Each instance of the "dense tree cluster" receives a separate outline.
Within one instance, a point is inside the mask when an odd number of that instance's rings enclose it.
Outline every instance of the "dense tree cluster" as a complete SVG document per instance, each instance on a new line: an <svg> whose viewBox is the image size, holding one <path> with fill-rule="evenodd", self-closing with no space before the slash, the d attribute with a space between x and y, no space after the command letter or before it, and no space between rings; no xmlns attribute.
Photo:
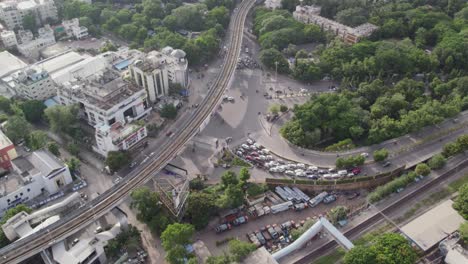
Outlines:
<svg viewBox="0 0 468 264"><path fill-rule="evenodd" d="M463 184L458 191L458 195L454 202L453 206L459 213L461 215L467 220L468 220L468 184Z"/></svg>
<svg viewBox="0 0 468 264"><path fill-rule="evenodd" d="M460 0L446 1L337 1L307 0L307 4L318 4L322 7L321 15L329 18L333 18L353 26L368 21L381 27L369 39L353 45L347 45L337 39L333 40L325 47L318 47L310 59L306 53L304 63L299 57L304 58L304 52L297 52L292 76L298 79L308 81L326 76L341 82L340 93L336 95L322 95L313 97L308 103L294 108L295 117L282 128L282 135L293 143L306 147L311 147L325 141L332 143L348 139L365 144L377 143L419 130L425 126L436 124L448 117L452 117L462 110L468 109L468 76L466 78L468 54L468 38L466 32L468 7ZM262 44L262 24L266 19L263 10L257 11L255 28L260 35L260 43L269 48L271 44ZM289 13L283 10L268 13L282 18L282 26L293 24L286 19ZM294 0L283 0L283 6L289 10L298 2ZM290 72L289 68L283 67L281 72ZM281 62L277 57L282 54L277 54L272 58ZM278 48L286 47L279 42ZM275 65L265 63L269 68Z"/></svg>
<svg viewBox="0 0 468 264"><path fill-rule="evenodd" d="M225 0L221 1L211 0L201 4L184 5L181 0L144 0L140 3L135 4L133 9L122 9L116 8L108 2L96 2L89 4L75 0L65 1L62 14L64 18L68 19L78 17L82 26L88 27L90 34L100 35L102 29L111 32L132 43L132 48L143 47L147 49L160 49L166 46L183 49L187 54L189 62L194 65L206 62L217 52L221 37L229 22L230 16L230 10L234 5L232 0ZM187 31L202 32L198 37L188 38Z"/></svg>
<svg viewBox="0 0 468 264"><path fill-rule="evenodd" d="M418 256L404 236L394 233L387 233L376 237L369 245L357 245L346 253L342 263L349 264L372 263L381 264L397 263L402 264L413 264L417 260Z"/></svg>
<svg viewBox="0 0 468 264"><path fill-rule="evenodd" d="M151 231L156 233L161 234L171 222L162 207L159 197L158 193L152 191L146 187L142 187L131 192L131 196L132 200L131 207L136 209L138 211L137 215L137 219L147 224Z"/></svg>
<svg viewBox="0 0 468 264"><path fill-rule="evenodd" d="M106 252L109 257L118 257L121 251L121 250L132 251L139 249L141 246L141 237L140 232L137 228L132 225L129 225L127 230L124 230L120 233L113 239L109 241L106 247Z"/></svg>

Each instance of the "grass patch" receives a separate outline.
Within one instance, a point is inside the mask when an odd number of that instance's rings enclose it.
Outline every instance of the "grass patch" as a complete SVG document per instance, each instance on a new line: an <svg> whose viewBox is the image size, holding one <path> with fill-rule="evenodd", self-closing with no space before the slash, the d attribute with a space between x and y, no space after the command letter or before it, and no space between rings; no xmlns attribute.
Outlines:
<svg viewBox="0 0 468 264"><path fill-rule="evenodd" d="M443 188L443 189L434 193L429 197L424 199L417 203L410 209L405 212L403 216L396 219L395 222L400 223L407 219L408 219L415 215L416 213L420 208L429 206L439 202L444 199L450 196L451 192L449 188Z"/></svg>
<svg viewBox="0 0 468 264"><path fill-rule="evenodd" d="M339 262L344 256L345 254L344 250L340 248L341 249L339 249L328 255L320 257L320 258L315 261L314 260L314 264L331 264Z"/></svg>
<svg viewBox="0 0 468 264"><path fill-rule="evenodd" d="M251 166L252 165L247 162L243 160L236 156L235 156L232 161L231 164L233 166L247 167L250 168Z"/></svg>
<svg viewBox="0 0 468 264"><path fill-rule="evenodd" d="M461 178L454 181L449 184L449 186L448 190L452 193L457 192L461 186L468 182L468 173Z"/></svg>

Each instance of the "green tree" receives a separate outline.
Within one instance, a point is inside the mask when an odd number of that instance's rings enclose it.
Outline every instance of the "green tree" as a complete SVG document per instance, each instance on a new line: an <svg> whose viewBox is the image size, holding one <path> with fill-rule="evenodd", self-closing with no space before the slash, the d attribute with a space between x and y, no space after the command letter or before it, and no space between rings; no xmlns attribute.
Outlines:
<svg viewBox="0 0 468 264"><path fill-rule="evenodd" d="M466 245L468 242L468 222L466 221L460 225L459 230L461 238L464 242Z"/></svg>
<svg viewBox="0 0 468 264"><path fill-rule="evenodd" d="M394 233L386 233L377 237L372 241L369 246L365 246L359 245L348 251L344 257L343 262L346 264L383 263L394 264L414 264L417 258L417 255L408 242L402 235Z"/></svg>
<svg viewBox="0 0 468 264"><path fill-rule="evenodd" d="M242 205L244 201L244 194L240 186L236 185L230 185L225 189L224 200L225 198L224 203L225 207L233 208L238 207Z"/></svg>
<svg viewBox="0 0 468 264"><path fill-rule="evenodd" d="M352 27L355 27L364 23L367 22L367 13L365 9L361 7L354 7L346 9L339 11L336 15L336 20L341 23L345 24Z"/></svg>
<svg viewBox="0 0 468 264"><path fill-rule="evenodd" d="M237 185L238 183L238 179L236 174L232 171L227 171L222 174L221 179L222 185L226 188L230 185Z"/></svg>
<svg viewBox="0 0 468 264"><path fill-rule="evenodd" d="M47 147L48 151L55 155L55 156L59 157L60 156L59 145L54 142L49 142L47 145Z"/></svg>
<svg viewBox="0 0 468 264"><path fill-rule="evenodd" d="M122 168L130 164L131 158L129 153L124 151L109 151L105 163L109 167L111 171L117 171Z"/></svg>
<svg viewBox="0 0 468 264"><path fill-rule="evenodd" d="M124 230L120 233L113 239L108 242L106 249L106 253L111 257L118 257L121 251L121 250L134 251L140 247L141 243L141 236L140 232L137 228L132 225L129 225L127 230Z"/></svg>
<svg viewBox="0 0 468 264"><path fill-rule="evenodd" d="M336 161L336 167L339 168L348 168L355 167L361 165L363 165L365 161L365 157L364 157L360 155L355 155L357 156L351 156L343 158L337 158Z"/></svg>
<svg viewBox="0 0 468 264"><path fill-rule="evenodd" d="M250 179L251 176L249 171L248 168L242 167L239 172L239 177L240 181L245 183L246 182Z"/></svg>
<svg viewBox="0 0 468 264"><path fill-rule="evenodd" d="M445 166L446 162L446 158L441 154L437 154L433 156L428 162L429 167L434 170L439 169Z"/></svg>
<svg viewBox="0 0 468 264"><path fill-rule="evenodd" d="M260 55L260 59L261 61L267 68L275 70L277 69L279 74L280 73L289 73L290 69L289 70L289 65L287 61L283 56L279 50L272 48L269 49L266 49L261 51Z"/></svg>
<svg viewBox="0 0 468 264"><path fill-rule="evenodd" d="M185 264L186 262L185 260L189 255L187 251L183 245L175 244L177 245L175 245L169 249L165 250L167 251L166 260L171 264Z"/></svg>
<svg viewBox="0 0 468 264"><path fill-rule="evenodd" d="M248 242L237 240L239 239L234 239L229 241L228 246L229 244L229 250L233 257L235 261L239 262L241 261L252 252L256 250L257 247L253 244Z"/></svg>
<svg viewBox="0 0 468 264"><path fill-rule="evenodd" d="M347 218L347 213L348 215L349 210L347 207L343 206L337 206L330 210L330 211L328 214L332 223L336 225L339 221L344 220Z"/></svg>
<svg viewBox="0 0 468 264"><path fill-rule="evenodd" d="M0 222L0 226L6 223L8 219L9 219L19 213L24 211L24 212L28 213L28 214L32 212L32 209L23 204L22 204L17 205L17 206L7 210L3 215L1 218ZM10 242L3 232L3 229L0 229L0 247L3 247L9 244L10 244Z"/></svg>
<svg viewBox="0 0 468 264"><path fill-rule="evenodd" d="M270 112L275 115L279 113L280 111L280 106L277 104L273 104L269 106L269 112Z"/></svg>
<svg viewBox="0 0 468 264"><path fill-rule="evenodd" d="M30 124L29 124L23 116L18 115L14 115L9 118L9 119L6 125L5 126L6 134L10 140L11 140L15 143L16 143L23 139L27 139L28 135L30 134L31 128Z"/></svg>
<svg viewBox="0 0 468 264"><path fill-rule="evenodd" d="M71 143L67 145L67 149L69 153L75 156L78 156L80 152L80 149L78 144L74 143Z"/></svg>
<svg viewBox="0 0 468 264"><path fill-rule="evenodd" d="M44 111L46 107L43 103L43 102L36 100L30 100L20 103L20 107L23 112L25 117L28 122L35 123L39 122L42 118Z"/></svg>
<svg viewBox="0 0 468 264"><path fill-rule="evenodd" d="M59 133L69 133L77 124L78 118L77 120L78 108L76 105L65 106L61 105L51 107L47 108L44 112L46 117L49 122L52 131Z"/></svg>
<svg viewBox="0 0 468 264"><path fill-rule="evenodd" d="M7 98L3 96L0 96L0 111L4 111L3 112L8 114L12 113L11 106L11 101Z"/></svg>
<svg viewBox="0 0 468 264"><path fill-rule="evenodd" d="M288 111L288 107L287 106L282 104L281 106L280 104L280 110L283 114L284 113Z"/></svg>
<svg viewBox="0 0 468 264"><path fill-rule="evenodd" d="M421 163L417 165L415 169L415 173L418 175L422 175L425 176L429 175L431 170L429 166L428 165L424 163Z"/></svg>
<svg viewBox="0 0 468 264"><path fill-rule="evenodd" d="M66 163L70 171L73 172L78 171L80 166L80 160L75 157L71 157Z"/></svg>
<svg viewBox="0 0 468 264"><path fill-rule="evenodd" d="M197 230L204 228L209 222L212 217L218 210L218 208L215 203L216 199L216 196L212 194L201 192L191 192L188 198L187 203L187 208L186 210L187 216L191 221L191 222Z"/></svg>
<svg viewBox="0 0 468 264"><path fill-rule="evenodd" d="M162 208L158 193L152 191L147 187L142 187L132 191L131 196L132 200L131 204L131 208L137 209L137 219L147 224L151 231L160 234L170 223L170 219L167 217Z"/></svg>
<svg viewBox="0 0 468 264"><path fill-rule="evenodd" d="M225 254L226 255L218 256L211 256L206 260L206 264L232 264L231 260L230 259L229 255Z"/></svg>
<svg viewBox="0 0 468 264"><path fill-rule="evenodd" d="M34 130L36 131L32 131L26 139L26 145L32 150L37 150L42 148L46 146L48 139L48 137L46 133L42 131L38 130Z"/></svg>
<svg viewBox="0 0 468 264"><path fill-rule="evenodd" d="M193 235L194 235L195 230L193 226L189 224L174 223L170 225L162 232L161 237L162 245L165 250L168 251L175 247L177 245L185 245L190 243Z"/></svg>
<svg viewBox="0 0 468 264"><path fill-rule="evenodd" d="M23 27L25 30L29 30L33 32L36 32L37 28L36 18L34 14L31 12L25 15L24 15L22 23Z"/></svg>
<svg viewBox="0 0 468 264"><path fill-rule="evenodd" d="M389 154L387 149L383 148L382 149L374 151L373 154L373 159L377 162L385 160L388 156Z"/></svg>
<svg viewBox="0 0 468 264"><path fill-rule="evenodd" d="M161 117L171 119L175 119L177 115L177 108L172 104L167 104L163 106L160 113Z"/></svg>
<svg viewBox="0 0 468 264"><path fill-rule="evenodd" d="M455 142L449 142L443 146L442 155L447 158L455 155L461 152L460 145Z"/></svg>
<svg viewBox="0 0 468 264"><path fill-rule="evenodd" d="M467 221L468 219L468 183L463 184L458 191L458 195L453 204L453 208L457 210L461 216L462 215Z"/></svg>

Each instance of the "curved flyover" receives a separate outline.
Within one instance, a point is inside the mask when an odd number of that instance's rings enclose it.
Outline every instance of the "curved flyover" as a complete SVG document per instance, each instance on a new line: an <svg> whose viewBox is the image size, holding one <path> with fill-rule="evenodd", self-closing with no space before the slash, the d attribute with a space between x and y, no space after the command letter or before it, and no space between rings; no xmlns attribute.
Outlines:
<svg viewBox="0 0 468 264"><path fill-rule="evenodd" d="M178 153L182 151L184 146L203 126L207 124L211 115L216 109L220 102L225 89L229 86L232 77L236 69L237 60L242 47L242 40L246 16L255 3L255 0L244 0L239 6L231 21L229 40L230 46L220 73L214 82L206 97L200 105L193 113L190 119L170 138L156 150L152 160L146 163L146 166L141 166L131 173L126 179L105 192L85 206L73 212L57 222L25 239L17 241L5 247L0 250L0 263L17 263L30 257L88 225L117 205L134 189L142 185L174 158Z"/></svg>

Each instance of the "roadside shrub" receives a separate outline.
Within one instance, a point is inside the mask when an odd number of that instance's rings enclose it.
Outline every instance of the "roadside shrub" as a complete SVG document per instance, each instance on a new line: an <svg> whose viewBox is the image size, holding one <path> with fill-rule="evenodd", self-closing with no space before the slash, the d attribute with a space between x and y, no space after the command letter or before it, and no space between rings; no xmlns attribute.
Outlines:
<svg viewBox="0 0 468 264"><path fill-rule="evenodd" d="M354 143L353 143L351 139L347 139L340 141L325 148L325 151L333 151L348 150L356 147Z"/></svg>
<svg viewBox="0 0 468 264"><path fill-rule="evenodd" d="M288 107L285 105L280 105L280 112L282 112L283 113L288 111Z"/></svg>
<svg viewBox="0 0 468 264"><path fill-rule="evenodd" d="M446 158L441 154L435 154L428 162L428 164L431 169L436 170L441 168L445 166L446 162Z"/></svg>
<svg viewBox="0 0 468 264"><path fill-rule="evenodd" d="M409 184L409 183L413 182L416 177L416 173L412 172L407 173L409 174L405 174L391 181L384 185L378 187L372 192L368 195L368 198L369 202L374 203L381 200L382 199L394 192L396 192L397 189L402 188Z"/></svg>
<svg viewBox="0 0 468 264"><path fill-rule="evenodd" d="M343 158L338 158L336 161L336 167L339 168L348 168L358 166L364 164L366 158L360 155L354 155L356 156L351 156Z"/></svg>
<svg viewBox="0 0 468 264"><path fill-rule="evenodd" d="M415 173L418 175L422 175L425 176L429 175L430 171L431 171L430 167L426 164L425 163L421 163L417 165L415 169Z"/></svg>
<svg viewBox="0 0 468 264"><path fill-rule="evenodd" d="M374 151L373 153L373 157L374 161L378 162L381 161L385 160L388 156L389 154L387 149L383 148L382 149Z"/></svg>

